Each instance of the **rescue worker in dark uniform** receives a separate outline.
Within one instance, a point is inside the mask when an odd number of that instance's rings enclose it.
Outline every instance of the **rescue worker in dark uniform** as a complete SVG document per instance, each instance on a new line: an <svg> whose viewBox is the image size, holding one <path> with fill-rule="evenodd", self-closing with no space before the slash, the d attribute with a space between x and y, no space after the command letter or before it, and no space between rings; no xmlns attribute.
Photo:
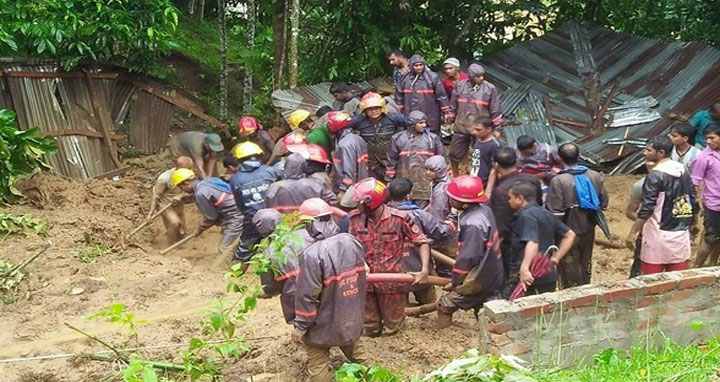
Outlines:
<svg viewBox="0 0 720 382"><path fill-rule="evenodd" d="M307 154L308 156L305 171L307 178L314 180L328 190L333 190L332 181L328 173L328 167L331 163L327 153L320 145L314 144L307 144Z"/></svg>
<svg viewBox="0 0 720 382"><path fill-rule="evenodd" d="M274 140L270 136L262 127L253 116L244 116L238 120L238 130L242 140L255 143L263 149L262 161L265 162L269 159L271 154L273 151L275 144Z"/></svg>
<svg viewBox="0 0 720 382"><path fill-rule="evenodd" d="M299 271L299 261L298 254L311 243L312 239L304 228L289 233L300 240L289 240L282 249L280 254L276 253L275 243L271 243L263 253L270 262L270 269L259 277L264 291L261 298L269 298L279 295L284 318L289 325L295 319L295 304L296 278ZM267 207L257 212L252 220L254 226L261 237L265 238L272 234L282 219L282 214L276 210Z"/></svg>
<svg viewBox="0 0 720 382"><path fill-rule="evenodd" d="M399 132L392 137L387 155L388 161L385 181L390 182L395 176L409 178L415 185L411 198L415 203L424 208L430 199L431 189L430 182L425 175L424 163L427 158L436 155L444 155L443 145L439 136L427 130L427 118L423 112L417 110L410 113L407 120L409 126L405 131Z"/></svg>
<svg viewBox="0 0 720 382"><path fill-rule="evenodd" d="M335 140L335 149L333 155L333 190L339 194L344 192L351 186L359 181L368 177L368 144L350 128L351 122L350 116L344 112L330 112L328 115L328 130Z"/></svg>
<svg viewBox="0 0 720 382"><path fill-rule="evenodd" d="M409 117L411 112L417 110L422 111L428 117L428 126L431 131L439 135L440 133L440 126L443 122L441 114L444 114L446 120L450 120L454 117L447 94L444 87L436 74L426 67L424 60L420 55L413 55L409 60L410 70L407 74L406 73L396 87L394 96L400 111L404 113L405 117Z"/></svg>
<svg viewBox="0 0 720 382"><path fill-rule="evenodd" d="M306 160L300 153L292 153L286 160L284 171L284 179L274 183L268 188L265 198L265 206L268 208L273 208L283 213L291 213L296 210L303 201L311 198L318 197L333 205L337 205L337 197L331 190L327 189L316 181L305 177Z"/></svg>
<svg viewBox="0 0 720 382"><path fill-rule="evenodd" d="M230 179L230 184L235 201L243 217L243 226L240 244L235 252L235 259L246 262L252 257L252 248L259 242L261 238L251 221L257 211L265 208L265 195L271 184L281 177L273 167L265 166L261 160L263 152L259 146L251 142L245 142L235 146L233 154L240 162L236 172Z"/></svg>
<svg viewBox="0 0 720 382"><path fill-rule="evenodd" d="M418 225L414 224L406 212L399 211L385 204L389 193L386 186L375 178L368 178L356 184L345 196L358 204L358 209L349 212L350 223L348 232L359 239L365 247L365 259L372 273L405 273L406 269L402 260L405 242L419 247L421 261L421 272L412 273L415 279L414 284L426 284L429 271L430 252L429 241ZM368 287L365 314L365 331L367 336L376 337L384 332L389 335L399 332L405 318L404 308L406 297L406 286L396 283L376 283Z"/></svg>
<svg viewBox="0 0 720 382"><path fill-rule="evenodd" d="M458 165L466 156L473 141L472 131L474 122L480 117L488 117L495 128L502 123L499 93L494 85L485 80L485 71L483 67L477 64L471 64L468 68L468 79L460 81L454 91L449 104L455 112L454 131L449 151L454 173L458 175Z"/></svg>
<svg viewBox="0 0 720 382"><path fill-rule="evenodd" d="M295 329L292 335L293 341L304 345L308 358L308 370L310 382L332 382L333 376L330 360L330 347L338 346L350 361L364 364L365 356L360 338L363 332L363 312L366 294L366 274L363 244L355 237L346 233L338 233L337 225L331 220L331 208L319 198L306 200L300 207L300 213L314 220L305 228L314 241L299 254L300 271L296 283L295 318L293 322Z"/></svg>
<svg viewBox="0 0 720 382"><path fill-rule="evenodd" d="M220 179L212 177L200 181L191 169L179 168L171 176L173 187L177 187L193 198L203 218L203 222L194 231L193 236L198 236L211 227L215 225L222 227L222 235L219 245L219 253L229 256L235 251L242 229L242 216L236 205L229 185Z"/></svg>
<svg viewBox="0 0 720 382"><path fill-rule="evenodd" d="M362 111L362 115L352 119L351 126L368 144L368 159L367 164L370 175L379 180L384 180L387 163L387 154L390 141L394 134L404 129L407 125L403 115L394 113L387 113L386 108L386 102L383 97L376 93L368 93L361 100L360 107Z"/></svg>
<svg viewBox="0 0 720 382"><path fill-rule="evenodd" d="M419 226L424 234L432 241L431 246L440 245L449 238L453 232L452 227L443 223L443 220L438 219L428 212L422 209L410 200L410 195L413 188L413 182L405 178L395 178L388 186L391 201L387 205L398 210L407 212L413 223ZM403 259L407 271L414 272L420 272L422 269L420 254L417 248L410 243L404 247ZM434 286L416 285L410 287L409 291L413 293L417 302L422 305L434 302L437 298Z"/></svg>
<svg viewBox="0 0 720 382"><path fill-rule="evenodd" d="M453 179L446 190L450 198L452 207L460 211L457 217L457 225L459 232L459 249L455 265L452 271L452 283L446 287L447 292L438 301L437 328L444 328L452 325L452 314L459 309L465 310L470 309L478 310L484 303L502 284L504 277L502 263L496 255L498 248L498 234L495 224L495 220L490 207L486 205L489 199L485 193L482 181L479 177L464 175Z"/></svg>
<svg viewBox="0 0 720 382"><path fill-rule="evenodd" d="M449 198L445 190L451 179L450 175L448 174L449 166L447 159L441 155L436 155L427 159L424 164L426 178L431 181L431 188L430 201L428 211L438 219L442 220L446 219L450 212L450 205Z"/></svg>

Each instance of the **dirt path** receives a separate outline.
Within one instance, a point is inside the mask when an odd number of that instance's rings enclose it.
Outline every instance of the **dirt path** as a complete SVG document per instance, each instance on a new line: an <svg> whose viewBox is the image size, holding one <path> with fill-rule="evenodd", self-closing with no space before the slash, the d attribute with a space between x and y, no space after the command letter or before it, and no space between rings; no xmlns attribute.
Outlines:
<svg viewBox="0 0 720 382"><path fill-rule="evenodd" d="M166 256L157 254L165 245L160 223L133 238L145 251L131 246L120 253L108 253L89 263L81 262L78 253L97 247L117 245L120 237L142 221L148 204L147 196L152 179L166 163L161 159L151 158L134 163L136 167L121 181L68 181L52 177L41 177L37 185L47 197L44 210L27 207L13 207L12 212L31 214L48 222L53 248L27 269L31 274L26 285L25 296L15 303L0 307L0 359L103 350L99 345L66 328L65 322L118 343L127 337L113 325L87 321L83 318L106 307L113 302L123 302L127 310L150 322L138 329L138 340L127 344L132 347L184 343L199 332L198 324L213 299L224 295L224 263L215 256L219 234L218 229L214 229ZM440 331L433 329L434 315L418 318L408 318L406 328L396 336L368 340L371 361L417 376L477 345L477 326L471 313L462 312L457 315L459 325ZM259 300L258 306L241 329L248 338L261 338L249 341L253 349L248 357L226 369L228 380L243 381L302 381L304 355L289 339L291 328L283 321L278 300ZM71 363L68 359L0 364L2 381L96 381L112 372L110 365L96 362ZM597 281L625 278L631 261L629 251L596 248L593 279ZM612 199L607 216L614 233L623 237L631 225L622 215L633 177L611 177L606 180ZM41 245L43 238L8 237L2 244L2 259L16 264ZM141 354L150 358L176 361L180 349L161 349ZM189 221L196 222L198 217L192 206ZM342 363L342 356L333 352L336 365Z"/></svg>

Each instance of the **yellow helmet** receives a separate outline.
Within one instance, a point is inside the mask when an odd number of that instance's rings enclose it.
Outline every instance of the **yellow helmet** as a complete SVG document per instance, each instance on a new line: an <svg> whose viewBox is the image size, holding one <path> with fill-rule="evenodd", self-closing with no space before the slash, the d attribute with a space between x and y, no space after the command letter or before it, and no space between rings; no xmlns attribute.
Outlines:
<svg viewBox="0 0 720 382"><path fill-rule="evenodd" d="M299 127L300 123L301 123L311 116L309 111L299 109L292 112L289 117L289 123L290 127L294 129Z"/></svg>
<svg viewBox="0 0 720 382"><path fill-rule="evenodd" d="M197 178L193 170L188 169L184 168L179 168L172 173L171 178L173 188L184 182L188 180L193 180Z"/></svg>
<svg viewBox="0 0 720 382"><path fill-rule="evenodd" d="M367 108L378 107L382 107L383 113L387 113L387 109L386 106L387 102L385 100L380 94L371 92L363 96L360 103L360 108L363 113Z"/></svg>
<svg viewBox="0 0 720 382"><path fill-rule="evenodd" d="M253 156L258 156L263 154L262 148L258 145L252 142L247 141L240 143L233 148L233 154L238 160Z"/></svg>

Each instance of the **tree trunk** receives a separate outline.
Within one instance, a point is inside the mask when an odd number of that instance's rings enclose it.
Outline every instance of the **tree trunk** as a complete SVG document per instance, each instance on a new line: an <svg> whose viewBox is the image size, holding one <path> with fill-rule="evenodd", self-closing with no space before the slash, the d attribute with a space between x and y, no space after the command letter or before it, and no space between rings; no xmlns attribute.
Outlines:
<svg viewBox="0 0 720 382"><path fill-rule="evenodd" d="M197 19L201 21L204 20L205 2L205 0L197 0L197 9L196 16L197 14Z"/></svg>
<svg viewBox="0 0 720 382"><path fill-rule="evenodd" d="M228 77L227 54L227 41L226 28L225 5L225 0L218 0L218 24L220 41L221 53L220 84L220 119L224 121L227 119L227 114L228 110L227 103L227 83Z"/></svg>
<svg viewBox="0 0 720 382"><path fill-rule="evenodd" d="M196 4L196 0L189 0L188 3L188 12L190 15L194 15L195 11Z"/></svg>
<svg viewBox="0 0 720 382"><path fill-rule="evenodd" d="M274 58L273 81L273 89L279 89L283 87L283 74L285 69L286 47L286 41L285 4L286 0L275 0L272 17L273 21Z"/></svg>
<svg viewBox="0 0 720 382"><path fill-rule="evenodd" d="M289 45L288 50L288 75L289 87L293 88L297 87L298 79L298 61L297 63L298 47L299 21L300 11L300 0L290 0L290 9L289 13L290 23L290 36L288 44Z"/></svg>
<svg viewBox="0 0 720 382"><path fill-rule="evenodd" d="M249 113L253 106L253 100L252 96L253 92L253 77L246 65L245 70L245 74L243 86L243 109L244 113ZM256 11L255 0L247 0L247 15L248 25L247 44L249 49L253 49L254 45L256 24Z"/></svg>

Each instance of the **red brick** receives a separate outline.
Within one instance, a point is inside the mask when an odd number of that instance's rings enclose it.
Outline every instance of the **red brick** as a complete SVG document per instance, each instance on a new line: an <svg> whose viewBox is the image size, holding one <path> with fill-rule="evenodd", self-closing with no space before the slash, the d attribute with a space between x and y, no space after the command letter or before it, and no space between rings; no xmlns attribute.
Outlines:
<svg viewBox="0 0 720 382"><path fill-rule="evenodd" d="M710 275L704 274L706 275L698 275L682 278L678 283L678 289L682 290L685 289L693 288L697 286L704 285L711 285L715 283L717 279L715 275Z"/></svg>
<svg viewBox="0 0 720 382"><path fill-rule="evenodd" d="M515 330L515 328L513 324L509 322L502 322L496 323L492 321L488 320L487 326L488 330L490 333L499 334L503 334L509 331L511 331Z"/></svg>
<svg viewBox="0 0 720 382"><path fill-rule="evenodd" d="M493 345L500 346L508 344L512 342L510 338L508 336L501 334L490 334L492 342Z"/></svg>
<svg viewBox="0 0 720 382"><path fill-rule="evenodd" d="M689 290L681 290L664 296L663 301L670 302L678 301L682 301L686 299L690 296L693 291Z"/></svg>
<svg viewBox="0 0 720 382"><path fill-rule="evenodd" d="M491 321L498 322L505 320L507 314L503 313L496 313L489 309L483 309L484 315L490 319Z"/></svg>
<svg viewBox="0 0 720 382"><path fill-rule="evenodd" d="M566 309L570 309L580 307L596 304L600 298L596 295L589 295L581 297L565 302L563 307Z"/></svg>
<svg viewBox="0 0 720 382"><path fill-rule="evenodd" d="M623 299L635 299L638 291L636 287L620 287L616 288L610 289L604 292L602 299L605 302L611 302Z"/></svg>
<svg viewBox="0 0 720 382"><path fill-rule="evenodd" d="M531 349L525 346L518 344L512 345L509 349L511 355L520 355L525 354L531 351Z"/></svg>
<svg viewBox="0 0 720 382"><path fill-rule="evenodd" d="M641 308L649 306L653 304L657 301L657 297L655 296L646 296L639 300L636 305L636 308Z"/></svg>
<svg viewBox="0 0 720 382"><path fill-rule="evenodd" d="M639 330L644 330L648 328L648 327L652 327L656 326L658 322L657 318L652 318L648 320L644 320L637 324L636 329Z"/></svg>
<svg viewBox="0 0 720 382"><path fill-rule="evenodd" d="M713 300L707 300L709 301L704 301L702 304L685 307L682 311L685 313L691 312L702 311L706 310L717 305L717 301Z"/></svg>
<svg viewBox="0 0 720 382"><path fill-rule="evenodd" d="M673 280L665 280L663 281L659 281L646 284L643 288L643 292L647 295L652 295L664 293L677 289L677 281Z"/></svg>
<svg viewBox="0 0 720 382"><path fill-rule="evenodd" d="M501 355L501 350L498 346L490 345L489 350L490 353L496 355Z"/></svg>
<svg viewBox="0 0 720 382"><path fill-rule="evenodd" d="M571 342L572 342L572 337L566 335L561 337L561 344L567 344Z"/></svg>
<svg viewBox="0 0 720 382"><path fill-rule="evenodd" d="M547 303L542 305L529 306L520 310L518 314L522 317L533 317L539 314L553 312L555 305L551 303Z"/></svg>

